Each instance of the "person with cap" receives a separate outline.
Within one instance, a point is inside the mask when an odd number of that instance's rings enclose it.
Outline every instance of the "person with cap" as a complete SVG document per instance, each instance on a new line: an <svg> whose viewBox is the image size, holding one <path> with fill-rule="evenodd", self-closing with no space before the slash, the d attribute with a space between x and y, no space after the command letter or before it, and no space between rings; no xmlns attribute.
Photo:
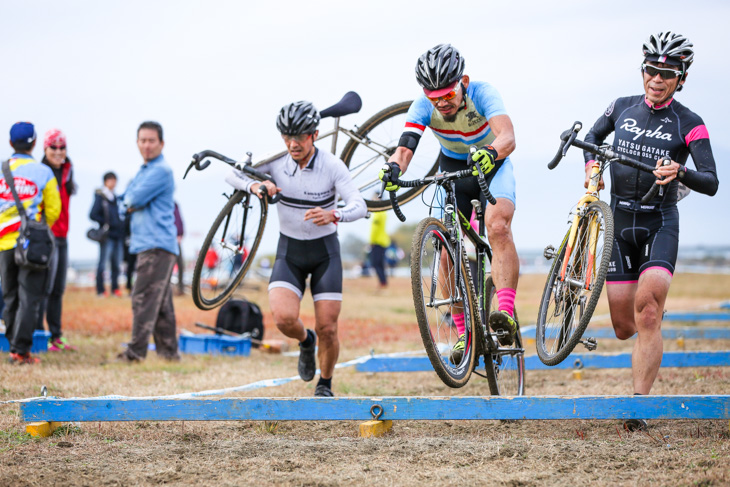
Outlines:
<svg viewBox="0 0 730 487"><path fill-rule="evenodd" d="M37 270L26 267L21 267L16 264L14 255L21 224L17 206L9 185L4 175L0 173L0 279L3 285L5 333L10 345L9 362L16 364L33 364L41 361L30 354L41 302L44 296L47 277L47 270ZM58 219L61 212L61 201L56 177L49 166L36 162L31 155L36 143L36 133L33 124L26 122L18 122L10 128L10 144L15 152L8 161L17 193L29 219L40 220L43 213L48 225L52 227Z"/></svg>
<svg viewBox="0 0 730 487"><path fill-rule="evenodd" d="M497 204L487 206L476 177L457 180L455 184L458 210L466 216L472 213L472 200L480 200L485 211L486 232L493 251L492 274L498 298L498 308L489 315L489 326L499 332L499 342L505 345L512 345L518 324L515 318L514 307L519 271L519 262L511 229L511 225L516 206L515 181L512 162L509 157L516 147L512 122L496 89L487 82L472 81L464 72L466 62L460 52L449 44L439 44L421 55L416 63L415 78L424 91L409 107L404 131L395 152L380 172L380 179L387 183L385 190L392 191L399 188L390 182L391 175L396 177L405 173L426 127L430 127L441 146L438 162L441 170L447 172L462 170L470 166L474 169L474 176L479 175L474 164L479 164ZM453 316L459 338L452 350L450 359L454 363L461 363L465 346L465 315L457 309ZM468 154L471 146L481 147L472 155Z"/></svg>
<svg viewBox="0 0 730 487"><path fill-rule="evenodd" d="M117 175L113 172L108 172L103 175L103 186L95 191L93 204L89 216L91 220L97 223L102 227L106 225L108 232L105 240L99 243L100 247L99 260L96 275L96 289L97 297L108 297L108 292L105 288L104 277L107 261L109 261L110 273L110 286L112 295L122 298L122 293L119 287L119 279L124 239L124 224L119 212L119 198L114 192L117 182Z"/></svg>
<svg viewBox="0 0 730 487"><path fill-rule="evenodd" d="M44 139L44 156L41 162L52 169L57 182L61 201L61 211L58 219L51 228L55 241L55 252L48 270L46 294L40 305L38 322L35 328L44 330L44 316L51 335L48 347L49 351L64 351L76 350L62 335L62 304L65 288L68 263L68 250L67 237L69 226L69 208L70 196L75 193L75 185L71 160L67 157L67 147L66 136L59 129L52 129L46 132Z"/></svg>
<svg viewBox="0 0 730 487"><path fill-rule="evenodd" d="M260 171L271 175L278 185L268 181L261 182L253 180L240 171L234 170L225 180L239 190L248 191L261 197L263 192L271 196L281 192L281 199L277 205L277 210L281 232L269 286L269 299L273 317L279 330L287 336L300 342L298 372L303 381L312 381L316 372L315 348L319 339L318 355L321 372L314 396L332 397L332 377L339 353L339 343L337 329L342 299L342 267L337 229L338 222L349 222L365 217L367 208L344 163L329 152L319 150L314 144L318 135L319 113L310 102L300 101L285 106L281 109L276 123L287 150L286 155L256 168ZM306 280L309 276L315 311L315 330L305 328L299 316L301 300L306 288ZM338 195L345 202L344 208L337 208Z"/></svg>
<svg viewBox="0 0 730 487"><path fill-rule="evenodd" d="M633 392L638 395L649 394L660 368L663 352L661 324L665 302L675 269L678 249L679 221L677 202L680 182L693 191L713 196L719 185L715 163L706 126L701 118L673 98L683 88L694 57L693 44L683 35L669 31L650 35L644 44L641 71L644 94L614 99L585 137L585 141L601 146L613 131L615 151L656 167L653 175L619 164L610 164L611 190L611 205L614 215L614 243L606 281L610 314L616 337L625 341L638 333L632 355ZM664 188L653 200L642 204L641 199L655 183ZM623 423L629 431L647 428L646 420L632 419ZM585 152L585 184L587 188L594 160L592 154ZM685 163L691 154L696 170L689 169ZM601 179L599 187L605 186Z"/></svg>
<svg viewBox="0 0 730 487"><path fill-rule="evenodd" d="M177 233L174 221L174 180L172 170L162 155L164 144L162 125L148 120L140 125L137 132L137 144L144 163L127 188L122 199L131 220L130 252L137 254L136 277L132 293L133 326L132 338L125 351L116 357L119 362L138 362L146 358L151 333L154 338L157 355L166 360L175 361L179 359L175 312L173 307L171 277L178 251Z"/></svg>

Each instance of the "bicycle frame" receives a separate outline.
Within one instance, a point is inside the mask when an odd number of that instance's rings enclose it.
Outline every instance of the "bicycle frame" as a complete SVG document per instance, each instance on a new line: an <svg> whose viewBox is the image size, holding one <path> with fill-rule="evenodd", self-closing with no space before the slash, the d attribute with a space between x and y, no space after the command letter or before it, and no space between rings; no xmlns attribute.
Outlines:
<svg viewBox="0 0 730 487"><path fill-rule="evenodd" d="M567 266L571 256L578 234L578 227L581 216L590 203L599 200L599 191L598 186L605 162L601 162L595 161L592 166L589 186L585 195L581 198L576 206L571 226L560 276L561 281L566 281ZM597 244L597 240L599 229L595 221L591 221L587 230L589 241L588 269L586 273L586 282L579 285L588 290L592 282Z"/></svg>
<svg viewBox="0 0 730 487"><path fill-rule="evenodd" d="M463 237L465 236L474 244L477 255L477 273L476 288L477 301L479 305L478 316L488 351L495 354L504 353L515 353L515 348L508 348L502 349L493 339L487 327L488 319L486 315L489 306L487 302L488 296L485 295L487 278L489 274L487 270L487 262L491 263L492 257L491 248L486 240L486 235L484 221L484 207L475 208L479 227L477 232L471 224L469 218L456 208L456 201L455 190L453 180L443 183L436 183L446 191L443 208L444 214L443 219L448 229L452 232L455 246L455 255L462 255ZM458 214L459 225L447 221L448 215ZM454 278L458 283L461 271L461 266L455 265ZM450 212L446 210L450 206L456 211Z"/></svg>

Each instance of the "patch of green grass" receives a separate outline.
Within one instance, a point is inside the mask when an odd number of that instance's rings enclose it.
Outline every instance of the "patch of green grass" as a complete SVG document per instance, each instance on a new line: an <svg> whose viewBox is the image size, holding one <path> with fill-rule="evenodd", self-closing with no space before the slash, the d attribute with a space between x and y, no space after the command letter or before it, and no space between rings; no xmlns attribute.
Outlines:
<svg viewBox="0 0 730 487"><path fill-rule="evenodd" d="M72 424L64 424L54 430L52 436L56 437L67 436L73 435L82 434L82 430L80 426Z"/></svg>
<svg viewBox="0 0 730 487"><path fill-rule="evenodd" d="M39 440L27 433L20 433L13 431L4 431L0 430L0 453L12 450L12 449L30 442Z"/></svg>

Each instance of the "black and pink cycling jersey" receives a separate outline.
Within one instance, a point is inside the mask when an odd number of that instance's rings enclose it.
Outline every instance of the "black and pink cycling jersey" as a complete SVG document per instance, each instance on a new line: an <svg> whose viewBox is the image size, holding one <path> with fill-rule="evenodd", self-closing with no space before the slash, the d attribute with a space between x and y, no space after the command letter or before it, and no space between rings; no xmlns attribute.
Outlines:
<svg viewBox="0 0 730 487"><path fill-rule="evenodd" d="M615 132L613 145L616 151L652 166L661 158L667 157L684 166L680 171L681 182L692 190L713 196L718 188L716 167L710 144L708 131L700 117L677 101L672 99L659 106L652 106L643 95L619 98L611 103L603 115L598 119L585 138L586 142L602 145L611 132ZM666 187L663 193L643 206L640 201L655 182L655 175L616 163L610 166L612 206L632 211L654 211L660 208L676 205L678 184L676 179ZM697 170L690 170L685 165L690 154ZM592 154L585 152L586 163L593 158Z"/></svg>

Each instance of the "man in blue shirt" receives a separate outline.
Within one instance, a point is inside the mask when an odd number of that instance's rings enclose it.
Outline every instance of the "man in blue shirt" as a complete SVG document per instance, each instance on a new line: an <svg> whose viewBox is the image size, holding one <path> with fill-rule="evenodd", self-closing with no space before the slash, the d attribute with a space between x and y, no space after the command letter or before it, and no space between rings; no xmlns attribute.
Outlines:
<svg viewBox="0 0 730 487"><path fill-rule="evenodd" d="M136 272L137 276L132 293L133 322L132 339L126 351L118 356L118 360L130 362L140 361L146 357L150 333L153 334L157 353L160 357L170 360L179 360L176 332L176 325L170 280L178 252L177 233L174 220L174 184L172 171L162 155L164 145L162 128L159 123L147 121L141 124L138 130L137 145L145 162L128 187L123 197L131 223L130 253L137 254Z"/></svg>

